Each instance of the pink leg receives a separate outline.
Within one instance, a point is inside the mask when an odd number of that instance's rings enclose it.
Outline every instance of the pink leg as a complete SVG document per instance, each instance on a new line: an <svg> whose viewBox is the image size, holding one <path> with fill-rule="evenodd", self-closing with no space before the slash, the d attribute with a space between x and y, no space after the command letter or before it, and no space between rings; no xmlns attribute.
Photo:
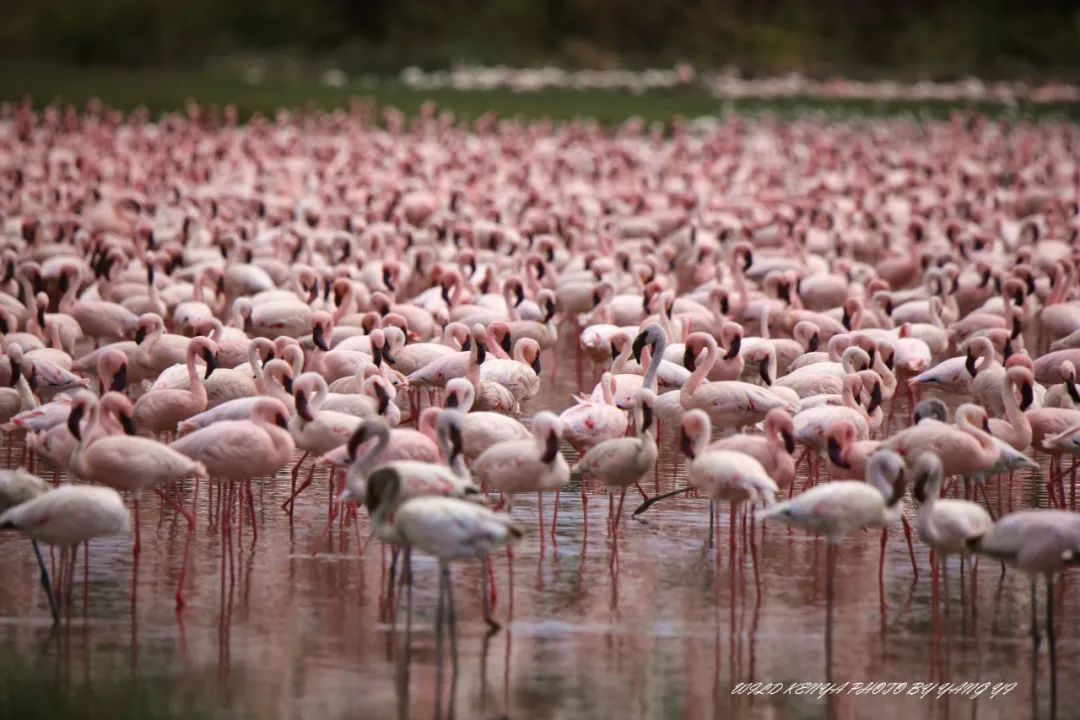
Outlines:
<svg viewBox="0 0 1080 720"><path fill-rule="evenodd" d="M556 530L560 497L560 490L556 488L550 535L553 543L556 543Z"/></svg>
<svg viewBox="0 0 1080 720"><path fill-rule="evenodd" d="M133 502L133 510L135 518L135 540L133 550L133 557L138 558L141 552L141 537L140 504L141 503L137 495Z"/></svg>

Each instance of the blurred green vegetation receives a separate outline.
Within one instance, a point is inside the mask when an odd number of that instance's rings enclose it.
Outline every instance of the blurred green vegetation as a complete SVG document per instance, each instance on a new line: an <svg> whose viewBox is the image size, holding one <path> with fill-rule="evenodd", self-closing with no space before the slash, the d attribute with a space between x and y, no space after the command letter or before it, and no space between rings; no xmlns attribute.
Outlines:
<svg viewBox="0 0 1080 720"><path fill-rule="evenodd" d="M234 105L245 120L255 113L270 115L281 107L329 109L344 107L354 98L366 98L381 106L393 106L411 115L428 100L466 120L490 111L502 116L557 119L590 118L605 124L618 123L635 116L648 121L668 121L676 116L694 117L732 112L747 115L767 113L787 117L820 111L833 117L909 114L925 117L943 117L957 109L972 109L993 116L1057 117L1074 121L1080 120L1080 104L1071 103L1005 106L999 104L849 100L767 99L718 100L696 86L638 94L616 91L545 90L533 93L515 93L509 90L465 91L446 89L416 91L392 79L366 84L360 81L340 87L328 87L301 73L294 77L253 84L228 71L136 69L0 63L0 101L20 102L29 97L38 106L54 102L82 107L92 98L99 98L110 106L127 112L142 107L155 115L182 109L188 100L219 107Z"/></svg>
<svg viewBox="0 0 1080 720"><path fill-rule="evenodd" d="M572 67L634 67L688 61L705 68L732 64L751 74L797 70L813 75L840 73L856 77L878 76L948 78L967 73L988 77L1080 77L1080 6L1073 0L907 0L898 3L873 0L469 0L189 0L181 3L158 0L7 0L0 25L0 56L62 63L201 68L207 59L249 54L288 54L335 64L350 72L396 73L402 66L443 67L456 61L526 65L550 62Z"/></svg>
<svg viewBox="0 0 1080 720"><path fill-rule="evenodd" d="M157 676L142 670L137 678L122 669L107 673L97 671L92 678L65 677L58 665L42 663L36 668L9 658L0 669L0 718L35 720L43 718L64 718L68 720L155 720L167 718L182 718L196 720L221 716L223 710L216 704L222 697L215 697L217 684L214 680L198 683Z"/></svg>

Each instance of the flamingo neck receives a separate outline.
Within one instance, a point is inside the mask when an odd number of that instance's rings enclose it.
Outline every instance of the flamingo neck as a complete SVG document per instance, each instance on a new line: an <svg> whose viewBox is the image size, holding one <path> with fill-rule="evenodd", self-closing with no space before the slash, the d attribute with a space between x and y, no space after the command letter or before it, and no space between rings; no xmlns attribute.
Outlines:
<svg viewBox="0 0 1080 720"><path fill-rule="evenodd" d="M715 364L717 351L717 346L714 340L710 337L706 344L705 358L698 363L690 377L684 384L680 392L680 398L684 407L688 406L689 400L700 387Z"/></svg>

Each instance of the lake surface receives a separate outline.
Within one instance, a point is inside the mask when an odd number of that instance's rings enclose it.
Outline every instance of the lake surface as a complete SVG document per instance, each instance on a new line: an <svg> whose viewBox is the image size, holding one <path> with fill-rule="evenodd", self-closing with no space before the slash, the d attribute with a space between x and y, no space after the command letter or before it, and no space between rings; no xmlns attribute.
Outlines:
<svg viewBox="0 0 1080 720"><path fill-rule="evenodd" d="M0 536L0 654L35 675L53 678L56 693L73 683L153 682L160 715L277 718L805 718L917 717L965 718L1076 717L1080 611L1075 575L1057 580L1057 699L1052 709L1046 640L1033 664L1028 579L984 560L960 590L960 560L950 559L942 584L949 596L933 607L928 550L916 541L917 580L898 526L886 547L884 576L878 581L879 532L858 533L839 546L831 653L826 648L826 543L776 524L731 522L726 505L718 510L720 544L708 548L708 502L685 496L657 504L639 520L628 517L641 498L630 492L616 540L607 531L608 499L600 488L590 490L587 537L576 477L559 501L555 541L538 542L536 496L519 496L513 513L529 531L509 562L505 553L492 558L501 631L491 635L481 615L482 564L473 562L454 566L457 631L456 674L448 658L441 676L435 665L438 568L431 559L414 554L411 632L406 648L406 601L401 600L395 629L384 611L391 554L369 538L367 516L333 528L316 556L311 552L327 518L329 487L323 471L298 500L292 520L279 507L289 494L289 472L252 485L257 541L248 516L231 525L232 562L223 563L221 488L201 486L186 606L178 615L173 600L185 539L186 523L154 495L142 502L143 549L136 565L131 554L132 536L91 542L85 599L80 554L70 619L53 629L29 542L12 534ZM565 407L578 385L569 337L562 338L556 382L546 377L543 394L525 410ZM1042 482L1018 473L1012 487L991 482L987 489L993 508L1047 506ZM682 486L668 429L663 429L660 479L645 484L650 492ZM821 698L795 683L828 681L839 691ZM1040 580L1038 610L1043 624L1046 586ZM554 496L544 496L546 523L552 519ZM855 683L907 683L871 690ZM938 684L918 698L915 683ZM751 532L757 549L757 579L750 546ZM744 690L749 683L767 683L753 695ZM194 486L182 488L189 505Z"/></svg>

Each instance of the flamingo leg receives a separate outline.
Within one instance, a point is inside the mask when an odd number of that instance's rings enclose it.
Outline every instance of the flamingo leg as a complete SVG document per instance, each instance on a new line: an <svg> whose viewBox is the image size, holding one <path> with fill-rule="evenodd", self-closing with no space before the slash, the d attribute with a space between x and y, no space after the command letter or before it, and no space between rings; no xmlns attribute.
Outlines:
<svg viewBox="0 0 1080 720"><path fill-rule="evenodd" d="M36 540L32 540L32 544L39 567L40 571L40 581L43 589L49 602L50 609L54 624L59 621L59 611L56 598L54 596L50 581L49 574L46 567L38 544Z"/></svg>
<svg viewBox="0 0 1080 720"><path fill-rule="evenodd" d="M560 495L560 489L556 489L551 524L550 536L553 544L557 542L556 536L556 532Z"/></svg>
<svg viewBox="0 0 1080 720"><path fill-rule="evenodd" d="M913 570L914 578L917 579L919 572L913 548L912 535L912 529L907 517L902 515L901 517L903 530L905 535Z"/></svg>

